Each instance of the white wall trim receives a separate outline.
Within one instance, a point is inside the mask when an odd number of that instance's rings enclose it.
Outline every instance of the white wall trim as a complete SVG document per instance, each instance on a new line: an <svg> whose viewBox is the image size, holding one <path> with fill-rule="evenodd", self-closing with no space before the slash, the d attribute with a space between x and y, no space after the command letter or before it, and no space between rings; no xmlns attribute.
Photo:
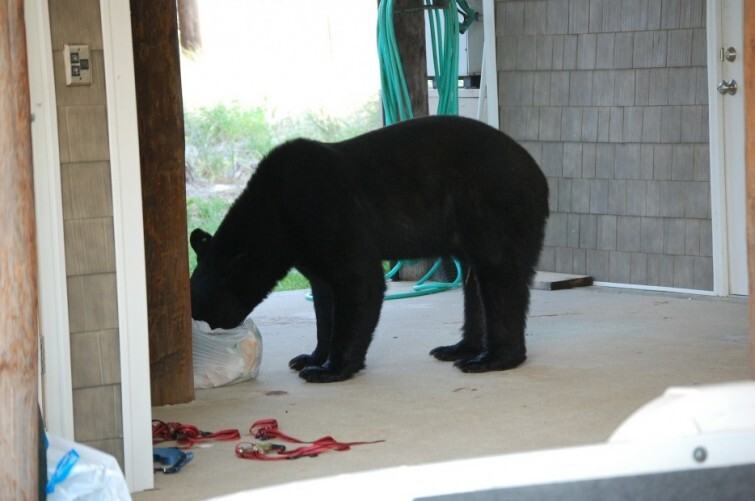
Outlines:
<svg viewBox="0 0 755 501"><path fill-rule="evenodd" d="M487 107L487 123L496 129L500 129L499 118L498 87L497 71L495 13L495 4L493 0L483 0L483 11L482 15L483 27L483 65L485 76L485 87ZM482 94L479 99L483 99Z"/></svg>
<svg viewBox="0 0 755 501"><path fill-rule="evenodd" d="M39 280L39 318L40 346L44 353L44 373L40 379L43 388L42 401L46 429L54 434L73 441L74 435L69 320L68 311L61 181L56 102L48 3L44 0L25 0L25 19L27 38L27 54L32 113L32 141Z"/></svg>
<svg viewBox="0 0 755 501"><path fill-rule="evenodd" d="M128 0L100 0L107 99L110 156L112 180L120 350L125 475L131 492L150 489L154 486L151 433L151 399L145 262L142 211L141 183L134 67L133 62L130 7Z"/></svg>
<svg viewBox="0 0 755 501"><path fill-rule="evenodd" d="M721 79L718 61L718 48L720 44L721 9L720 0L707 0L706 5L707 15L706 22L707 44L709 122L710 178L712 231L712 251L714 282L713 291L719 295L730 295L729 270L729 255L727 227L725 168L723 126L723 111L716 88L712 83Z"/></svg>
<svg viewBox="0 0 755 501"><path fill-rule="evenodd" d="M714 296L718 295L714 291L671 287L621 283L596 281L592 284L596 286L634 290L639 290L653 292L660 292L680 294L686 294L706 296Z"/></svg>

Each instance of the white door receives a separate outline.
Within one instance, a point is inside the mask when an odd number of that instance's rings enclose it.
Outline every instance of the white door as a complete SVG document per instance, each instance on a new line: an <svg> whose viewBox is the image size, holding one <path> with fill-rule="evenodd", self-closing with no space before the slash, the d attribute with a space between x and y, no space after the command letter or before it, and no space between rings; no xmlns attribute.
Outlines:
<svg viewBox="0 0 755 501"><path fill-rule="evenodd" d="M747 247L746 234L744 100L743 71L743 0L708 0L709 44L708 49L711 127L710 131L712 172L711 184L714 225L714 260L718 260L717 292L722 294L747 295L748 291Z"/></svg>

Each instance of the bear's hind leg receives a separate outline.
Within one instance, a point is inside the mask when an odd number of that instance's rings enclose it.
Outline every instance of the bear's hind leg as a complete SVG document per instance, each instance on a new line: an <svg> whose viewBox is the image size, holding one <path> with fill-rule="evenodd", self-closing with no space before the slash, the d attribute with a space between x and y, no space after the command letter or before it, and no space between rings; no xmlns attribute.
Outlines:
<svg viewBox="0 0 755 501"><path fill-rule="evenodd" d="M375 264L355 270L341 269L340 278L333 282L332 288L334 301L333 332L328 359L324 364L305 367L298 374L309 382L334 382L348 379L365 367L365 357L380 315L385 289L385 283L381 264L379 260Z"/></svg>
<svg viewBox="0 0 755 501"><path fill-rule="evenodd" d="M317 337L317 344L315 350L310 354L302 354L289 360L289 367L297 371L299 371L308 366L318 366L323 364L327 360L330 349L331 341L333 333L333 314L334 310L332 290L328 284L319 278L310 277L316 319Z"/></svg>
<svg viewBox="0 0 755 501"><path fill-rule="evenodd" d="M530 294L528 285L529 281L525 274L516 272L506 273L493 269L479 271L478 279L485 317L485 329L484 350L473 359L455 361L455 365L465 372L482 372L511 369L523 363L526 359L525 336L525 326Z"/></svg>
<svg viewBox="0 0 755 501"><path fill-rule="evenodd" d="M469 266L465 268L463 285L464 295L464 324L462 330L462 340L453 345L435 347L429 354L441 361L462 361L472 359L481 354L483 350L484 320L484 311L475 269Z"/></svg>

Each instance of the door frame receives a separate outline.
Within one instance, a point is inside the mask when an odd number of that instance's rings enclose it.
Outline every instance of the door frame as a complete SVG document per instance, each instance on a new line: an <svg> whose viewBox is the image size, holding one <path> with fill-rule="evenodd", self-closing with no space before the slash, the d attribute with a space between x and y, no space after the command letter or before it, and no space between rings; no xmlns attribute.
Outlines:
<svg viewBox="0 0 755 501"><path fill-rule="evenodd" d="M497 129L500 129L499 120L498 83L497 77L496 34L495 10L496 8L494 0L483 0L482 4L483 40L483 49L482 76L485 80L484 85L484 96L482 87L480 90L479 101L485 100L486 108L486 122L491 126Z"/></svg>
<svg viewBox="0 0 755 501"><path fill-rule="evenodd" d="M731 214L727 209L727 192L724 144L723 108L720 104L720 97L714 83L722 79L722 72L719 66L719 49L721 45L721 34L722 0L706 0L707 70L709 113L710 184L711 196L712 240L712 252L714 279L714 294L727 296L732 294L731 278L731 254L729 228L735 223L742 222L746 217L746 212ZM744 85L739 85L739 91L744 93ZM745 269L740 272L747 273L746 257Z"/></svg>
<svg viewBox="0 0 755 501"><path fill-rule="evenodd" d="M32 121L32 140L39 283L40 389L40 401L47 431L70 440L74 440L74 433L69 326L61 182L56 99L55 92L48 2L44 0L26 0L24 5Z"/></svg>
<svg viewBox="0 0 755 501"><path fill-rule="evenodd" d="M130 4L128 0L100 0L106 91L113 208L121 372L122 417L123 421L124 465L127 483L132 493L155 487L152 459L151 400L146 274L142 210L141 180Z"/></svg>

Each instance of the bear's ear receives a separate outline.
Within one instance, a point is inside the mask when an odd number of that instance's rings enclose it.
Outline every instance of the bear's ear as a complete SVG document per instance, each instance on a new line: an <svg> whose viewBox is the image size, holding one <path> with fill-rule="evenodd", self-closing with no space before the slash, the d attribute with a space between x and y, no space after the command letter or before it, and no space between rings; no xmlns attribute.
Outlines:
<svg viewBox="0 0 755 501"><path fill-rule="evenodd" d="M190 236L190 242L191 246L199 258L203 254L212 238L212 235L206 232L201 229L195 229Z"/></svg>

